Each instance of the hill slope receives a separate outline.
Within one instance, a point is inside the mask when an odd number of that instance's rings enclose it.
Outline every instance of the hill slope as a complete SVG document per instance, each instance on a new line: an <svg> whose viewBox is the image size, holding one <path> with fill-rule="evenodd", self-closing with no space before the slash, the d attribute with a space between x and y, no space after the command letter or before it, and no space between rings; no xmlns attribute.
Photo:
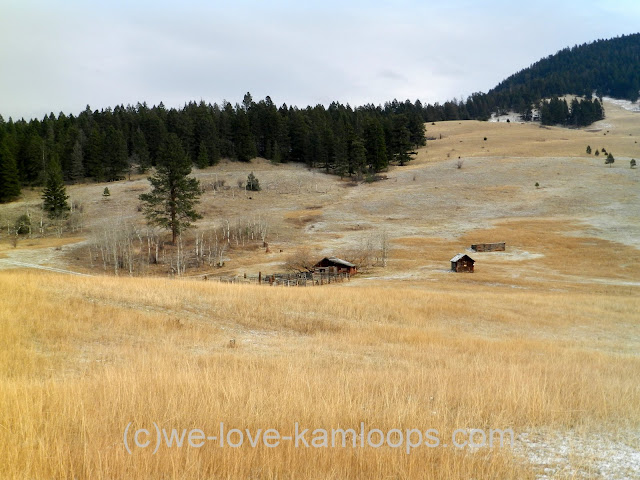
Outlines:
<svg viewBox="0 0 640 480"><path fill-rule="evenodd" d="M499 108L513 108L522 112L525 107L543 98L568 94L590 96L594 91L599 96L608 96L637 101L640 89L640 33L606 40L598 40L594 42L564 49L539 61L504 80L487 94L494 105Z"/></svg>

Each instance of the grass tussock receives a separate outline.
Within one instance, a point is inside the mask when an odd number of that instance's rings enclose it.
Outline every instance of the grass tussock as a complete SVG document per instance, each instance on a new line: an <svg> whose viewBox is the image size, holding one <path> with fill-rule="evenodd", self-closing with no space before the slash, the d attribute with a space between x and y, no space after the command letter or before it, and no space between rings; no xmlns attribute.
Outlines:
<svg viewBox="0 0 640 480"><path fill-rule="evenodd" d="M640 405L637 313L640 303L635 297L554 292L497 291L462 285L458 291L353 286L349 288L274 288L182 280L62 277L48 274L6 272L0 273L0 425L0 478L342 478L534 478L534 469L508 449L417 448L408 455L402 449L302 448L219 448L216 444L171 450L126 452L121 438L127 422L139 427L196 428L215 433L221 421L230 428L276 429L292 434L295 421L308 428L357 428L362 421L370 428L436 428L444 438L458 428L512 428L517 434L538 428L596 430L640 427Z"/></svg>

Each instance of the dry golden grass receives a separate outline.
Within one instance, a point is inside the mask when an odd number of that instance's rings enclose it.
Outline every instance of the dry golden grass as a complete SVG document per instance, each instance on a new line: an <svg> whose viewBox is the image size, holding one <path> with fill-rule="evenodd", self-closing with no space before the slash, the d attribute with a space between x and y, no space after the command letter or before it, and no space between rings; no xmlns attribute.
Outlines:
<svg viewBox="0 0 640 480"><path fill-rule="evenodd" d="M126 453L121 436L127 423L150 429L154 421L164 428L199 428L214 434L222 420L228 428L276 428L289 435L296 421L306 428L395 428L439 429L444 440L456 428L511 428L517 433L548 432L582 440L606 433L637 449L640 420L640 323L640 243L640 177L624 157L640 157L638 115L607 104L607 120L590 128L575 130L503 123L441 122L427 126L427 135L436 136L407 167L390 169L388 180L344 188L347 182L297 165L272 165L262 159L248 164L225 162L215 168L194 172L204 185L223 178L232 189L203 194L201 230L229 219L269 218L269 252L258 243L230 248L227 264L214 275L280 271L290 253L306 248L318 257L350 250L385 229L390 239L389 263L347 283L319 288L275 288L156 278L75 277L13 270L0 273L0 478L257 478L535 478L545 468L517 449L416 448L408 456L403 449L298 449L286 444L277 448L219 448L216 442L203 447ZM84 207L86 236L123 221L143 225L136 197L149 186L139 175L131 182L110 183L111 199L104 201L100 183L69 186L69 194ZM21 240L16 250L2 237L0 255L28 263L44 263L96 273L70 245L81 238ZM475 274L449 274L449 258L477 242L506 241L507 252L471 254L477 261ZM580 470L556 470L556 478L605 477L587 449L573 454ZM22 201L1 208L3 226L39 202L38 191L25 191ZM618 160L611 170L584 152L587 144L612 151ZM234 186L253 169L264 190L246 196ZM458 156L467 159L461 170L454 167Z"/></svg>
<svg viewBox="0 0 640 480"><path fill-rule="evenodd" d="M534 470L508 448L473 451L448 448L417 448L409 455L398 449L296 449L291 446L230 449L207 443L202 449L187 448L126 454L121 436L128 421L139 427L198 428L215 433L221 420L229 428L275 428L292 433L294 421L311 428L349 428L365 422L368 428L435 428L447 435L457 428L512 428L517 434L539 428L572 429L589 432L640 427L640 358L636 356L640 342L637 322L640 300L631 296L520 291L460 286L454 291L393 287L268 288L179 280L63 277L48 274L1 272L0 441L2 478L327 478L533 478ZM233 337L238 348L226 348Z"/></svg>
<svg viewBox="0 0 640 480"><path fill-rule="evenodd" d="M609 102L605 103L606 116L604 120L584 129L571 129L520 123L463 121L436 122L435 125L426 124L426 136L435 139L428 142L429 149L418 156L419 160L428 161L463 158L474 157L586 157L586 146L590 145L593 151L605 148L617 157L640 158L640 144L636 143L640 137L640 126L633 114ZM602 163L605 158L601 156Z"/></svg>

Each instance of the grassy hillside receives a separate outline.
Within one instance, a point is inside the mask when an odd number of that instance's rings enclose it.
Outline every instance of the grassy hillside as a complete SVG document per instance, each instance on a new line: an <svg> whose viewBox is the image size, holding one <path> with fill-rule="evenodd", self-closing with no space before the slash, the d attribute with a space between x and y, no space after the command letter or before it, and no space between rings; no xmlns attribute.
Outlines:
<svg viewBox="0 0 640 480"><path fill-rule="evenodd" d="M388 267L376 267L346 283L315 288L282 288L222 284L193 277L169 279L160 265L161 278L118 276L86 261L87 245L123 224L145 227L135 199L148 186L144 177L109 184L111 198L102 199L103 183L70 186L71 199L83 205L83 228L71 236L24 239L14 248L6 238L0 239L0 392L0 478L319 478L632 478L640 467L640 390L637 379L640 375L640 175L628 166L630 158L640 157L638 114L607 103L607 118L587 129L571 130L513 123L445 122L427 125L427 135L434 137L407 168L392 168L384 181L359 185L298 166L230 163L196 172L204 184L224 177L231 186L253 169L265 190L247 196L239 189L205 193L199 231L249 218L268 218L270 252L257 240L229 248L224 268L210 270L213 275L280 271L289 253L307 248L313 256L347 253L383 231L390 236ZM514 429L516 443L510 448L415 448L408 455L403 448L295 448L291 445L229 448L210 441L203 448L135 449L130 456L123 442L124 427L149 429L154 440L154 422L162 428L199 429L214 435L222 421L228 429L276 429L291 435L296 421L304 428L358 428L438 430L444 440L456 429ZM448 273L449 259L475 242L506 241L507 252L470 254L477 261L475 274ZM37 190L0 210L4 222L38 206ZM10 261L82 271L94 276L79 277L15 268ZM585 146L611 151L617 159L610 169L602 156L586 155Z"/></svg>

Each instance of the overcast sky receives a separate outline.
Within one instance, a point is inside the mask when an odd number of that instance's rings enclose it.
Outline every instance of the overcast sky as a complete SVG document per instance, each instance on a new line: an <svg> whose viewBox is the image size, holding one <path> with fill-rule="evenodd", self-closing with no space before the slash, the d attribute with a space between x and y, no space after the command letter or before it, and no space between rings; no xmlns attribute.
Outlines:
<svg viewBox="0 0 640 480"><path fill-rule="evenodd" d="M484 93L511 74L564 47L640 31L640 1L561 0L521 2L517 0L379 1L257 1L77 0L0 0L0 112L5 118L40 117L51 112L80 113L88 103L93 109L143 102L179 107L192 100L240 102L248 90L256 101L269 95L277 105L327 105L334 100L355 105L367 103L381 104L394 98L438 102L464 97L480 90Z"/></svg>

